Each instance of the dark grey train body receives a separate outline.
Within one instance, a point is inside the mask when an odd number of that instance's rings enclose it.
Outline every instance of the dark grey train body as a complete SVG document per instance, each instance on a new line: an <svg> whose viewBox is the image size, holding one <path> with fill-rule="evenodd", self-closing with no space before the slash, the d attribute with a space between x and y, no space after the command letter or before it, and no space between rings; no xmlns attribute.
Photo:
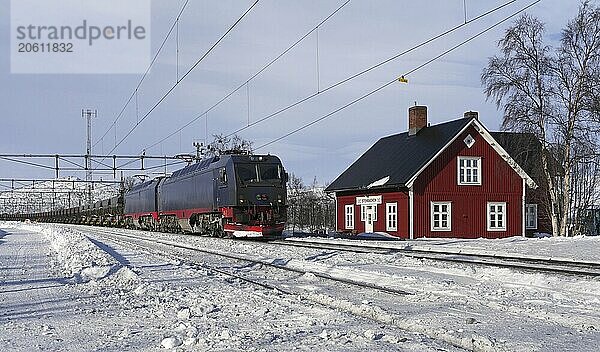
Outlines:
<svg viewBox="0 0 600 352"><path fill-rule="evenodd" d="M280 235L286 219L286 187L287 175L278 157L267 155L225 155L211 158L177 171L168 177L161 178L138 185L125 195L125 218L129 226L147 229L161 229L167 231L197 232L214 235L229 235L239 237L255 237Z"/></svg>

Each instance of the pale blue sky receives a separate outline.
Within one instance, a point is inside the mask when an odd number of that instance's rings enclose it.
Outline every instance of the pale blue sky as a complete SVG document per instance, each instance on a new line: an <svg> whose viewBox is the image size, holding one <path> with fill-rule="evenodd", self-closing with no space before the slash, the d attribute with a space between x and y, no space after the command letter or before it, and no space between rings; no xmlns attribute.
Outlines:
<svg viewBox="0 0 600 352"><path fill-rule="evenodd" d="M495 45L509 22L410 76L408 85L396 84L312 127L259 151L279 155L288 170L310 181L315 175L320 182L331 181L380 137L405 131L407 127L407 108L416 102L429 106L429 120L433 124L458 118L467 110L477 110L486 126L493 130L499 127L501 115L492 103L486 103L478 77L489 56L498 52ZM94 141L107 130L139 80L140 75L10 75L10 0L0 0L0 123L0 153L85 153L85 124L80 115L82 108L97 108L100 116L94 123ZM244 20L138 128L115 152L122 154L136 154L195 117L253 74L345 1L292 1L262 0ZM319 30L320 86L325 87L379 62L464 21L463 0L381 1L353 0ZM507 8L446 37L280 115L269 121L246 130L239 135L261 145L327 113L405 72L530 3L518 1ZM250 84L250 121L254 121L317 91L316 38L314 34ZM213 1L191 0L180 25L180 71L186 71L193 63L252 2L239 0ZM176 70L174 40L170 40L140 91L139 105L142 115L174 83ZM242 90L208 114L208 134L229 133L245 125L248 119L246 89ZM557 38L562 27L577 11L578 1L544 0L528 12L547 23L548 37ZM152 47L155 52L184 1L152 0ZM161 155L192 151L193 140L205 140L205 122L202 118L188 129L146 152ZM53 177L51 172L0 161L0 177ZM467 0L468 15L472 17L505 2ZM133 103L118 123L117 140L137 122ZM107 153L115 144L115 134L112 130L106 139L95 148L94 153Z"/></svg>

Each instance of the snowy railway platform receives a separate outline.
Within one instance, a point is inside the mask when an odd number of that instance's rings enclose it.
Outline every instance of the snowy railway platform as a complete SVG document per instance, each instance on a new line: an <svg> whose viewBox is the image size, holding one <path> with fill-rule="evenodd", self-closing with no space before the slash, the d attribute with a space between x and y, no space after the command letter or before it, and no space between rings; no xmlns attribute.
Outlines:
<svg viewBox="0 0 600 352"><path fill-rule="evenodd" d="M345 252L333 249L288 247L265 242L234 241L201 237L104 228L8 223L0 223L0 302L0 350L28 351L33 350L166 350L230 350L269 351L292 350L331 351L397 350L406 351L597 351L600 340L600 281L593 277L561 275L429 260L394 254ZM580 260L599 261L593 247L599 243L596 239L542 240L536 242L516 238L499 241L418 241L410 245L422 248L449 247L453 250L513 252L524 255L565 256ZM333 281L326 278L341 277L374 285L363 287ZM273 263L296 271L283 271L260 263ZM397 292L377 291L377 286L395 287Z"/></svg>

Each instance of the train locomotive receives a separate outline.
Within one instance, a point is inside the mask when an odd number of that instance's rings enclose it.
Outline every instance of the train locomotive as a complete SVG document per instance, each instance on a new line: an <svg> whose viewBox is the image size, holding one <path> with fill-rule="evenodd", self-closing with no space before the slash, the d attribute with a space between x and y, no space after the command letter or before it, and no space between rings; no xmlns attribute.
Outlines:
<svg viewBox="0 0 600 352"><path fill-rule="evenodd" d="M4 220L26 220L107 226L169 232L185 232L222 237L277 237L282 234L287 217L287 196L286 187L288 176L279 158L271 155L227 154L208 158L179 170L169 176L161 177L133 186L132 189L120 196L89 205L34 214L17 214L0 216Z"/></svg>
<svg viewBox="0 0 600 352"><path fill-rule="evenodd" d="M171 176L159 178L137 185L124 195L124 219L126 227L173 232L190 232L216 236L247 237L268 237L281 235L286 219L286 189L287 175L279 158L271 155L234 155L214 156L174 172Z"/></svg>

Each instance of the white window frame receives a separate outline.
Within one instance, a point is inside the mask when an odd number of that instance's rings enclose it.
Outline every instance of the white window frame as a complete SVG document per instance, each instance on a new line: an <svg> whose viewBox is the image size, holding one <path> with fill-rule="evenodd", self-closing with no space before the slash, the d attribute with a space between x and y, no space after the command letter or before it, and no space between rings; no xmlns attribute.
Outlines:
<svg viewBox="0 0 600 352"><path fill-rule="evenodd" d="M430 207L430 223L431 231L438 232L444 232L451 231L452 227L452 203L448 201L442 202L431 202ZM440 215L439 224L441 226L435 227L435 214L437 213ZM446 214L447 218L447 226L445 227L442 226L442 218L443 214ZM447 212L441 211L442 206L447 206ZM439 212L435 212L435 206L441 207Z"/></svg>
<svg viewBox="0 0 600 352"><path fill-rule="evenodd" d="M386 231L397 231L398 229L398 205L397 201L392 203L386 203Z"/></svg>
<svg viewBox="0 0 600 352"><path fill-rule="evenodd" d="M487 231L507 231L507 202L487 202ZM502 206L503 211L502 212L502 226L498 226L498 214L501 214L497 210L497 206ZM496 225L492 226L492 214L495 218L494 220L495 224ZM490 211L492 206L495 207L494 212Z"/></svg>
<svg viewBox="0 0 600 352"><path fill-rule="evenodd" d="M482 185L482 157L471 157L459 156L457 159L457 179L458 185ZM471 172L476 171L477 173L477 182L470 182L466 181L467 170L471 170ZM477 167L470 166L466 166L466 161L477 161ZM465 169L464 173L465 177L465 181L461 181L461 170ZM462 162L465 161L465 165L463 168ZM473 174L471 174L471 178L473 178Z"/></svg>
<svg viewBox="0 0 600 352"><path fill-rule="evenodd" d="M354 205L352 204L350 205L345 205L345 229L349 230L353 230L354 228Z"/></svg>
<svg viewBox="0 0 600 352"><path fill-rule="evenodd" d="M525 218L526 216L526 229L530 229L535 230L538 228L538 215L537 204L527 204L526 207ZM528 216L530 213L530 209L533 209L534 219L533 217L534 223L535 224L531 225L530 225Z"/></svg>
<svg viewBox="0 0 600 352"><path fill-rule="evenodd" d="M366 211L367 207L372 207L374 210L373 217L372 221L375 222L377 221L378 213L377 209L377 205L373 204L371 205L361 205L361 220L362 222L366 221Z"/></svg>

